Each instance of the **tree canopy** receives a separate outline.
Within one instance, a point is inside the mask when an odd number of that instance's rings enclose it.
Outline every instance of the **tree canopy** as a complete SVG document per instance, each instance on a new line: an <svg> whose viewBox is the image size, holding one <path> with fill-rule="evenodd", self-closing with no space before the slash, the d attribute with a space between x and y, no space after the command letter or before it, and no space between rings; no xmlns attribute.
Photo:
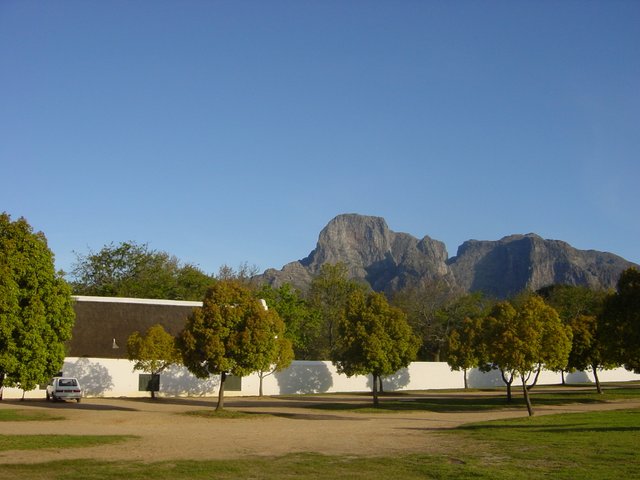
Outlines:
<svg viewBox="0 0 640 480"><path fill-rule="evenodd" d="M563 325L556 311L545 303L538 295L530 294L511 302L499 302L485 319L482 326L485 332L483 336L484 342L480 350L486 357L483 362L494 364L504 372L520 377L529 415L534 415L526 383L528 377L542 365L551 370L559 370L565 366L571 349L571 330Z"/></svg>
<svg viewBox="0 0 640 480"><path fill-rule="evenodd" d="M146 244L138 244L134 242L121 242L123 243L106 245L98 252L91 251L87 254L76 254L76 261L71 272L73 292L77 294L87 295L186 300L200 300L213 279L193 264L184 264L175 257L165 252L153 250Z"/></svg>
<svg viewBox="0 0 640 480"><path fill-rule="evenodd" d="M360 290L355 290L349 295L346 313L338 322L336 342L332 354L332 359L339 373L344 373L348 376L372 374L373 405L378 405L377 384L380 376L393 374L414 360L419 346L419 340L413 333L406 320L406 316L400 309L390 306L383 294L374 292L366 293Z"/></svg>
<svg viewBox="0 0 640 480"><path fill-rule="evenodd" d="M601 333L598 328L597 316L601 314L604 302L607 295L606 291L596 291L583 286L561 285L553 285L542 289L538 292L558 313L561 319L572 331L572 347L565 370L571 372L577 370L583 371L590 368L594 376L597 391L602 394L602 390L597 370L605 368L614 368L616 365L606 354Z"/></svg>
<svg viewBox="0 0 640 480"><path fill-rule="evenodd" d="M330 358L337 338L337 325L345 316L349 296L355 291L362 291L367 290L365 286L353 280L349 279L347 267L344 263L323 264L319 273L313 279L308 294L308 305L320 314L320 322L309 326L315 327L316 331L308 333L314 337L313 348L309 353L310 359L325 360Z"/></svg>
<svg viewBox="0 0 640 480"><path fill-rule="evenodd" d="M224 384L227 374L242 376L255 372L269 370L277 363L285 341L285 326L275 310L265 308L248 285L236 279L217 280L207 291L203 301L203 306L194 310L179 337L179 344L184 364L190 372L199 378L207 378L212 375L220 375L221 379L217 409L224 408Z"/></svg>
<svg viewBox="0 0 640 480"><path fill-rule="evenodd" d="M617 291L609 296L605 301L602 313L599 317L599 328L601 332L607 353L616 363L623 365L627 369L640 374L640 271L635 268L629 268L622 273L617 284Z"/></svg>
<svg viewBox="0 0 640 480"><path fill-rule="evenodd" d="M268 306L276 310L286 326L285 334L287 338L291 340L294 351L295 358L301 360L313 360L316 355L316 348L320 331L322 318L318 310L313 308L305 301L300 292L287 283L277 288L265 284L260 289L258 295L267 302Z"/></svg>
<svg viewBox="0 0 640 480"><path fill-rule="evenodd" d="M134 361L134 369L143 371L153 375L157 375L170 366L181 362L181 357L176 345L176 339L164 329L163 325L157 324L152 326L142 335L137 331L131 334L127 341L127 351L129 360ZM155 399L155 391L151 389L151 396Z"/></svg>
<svg viewBox="0 0 640 480"><path fill-rule="evenodd" d="M32 228L23 217L13 222L8 214L2 213L0 217L0 388L5 385L18 386L25 390L33 389L37 384L44 384L61 369L65 356L65 341L70 338L75 316L72 306L71 290L61 275L55 272L53 255L42 232L34 233Z"/></svg>

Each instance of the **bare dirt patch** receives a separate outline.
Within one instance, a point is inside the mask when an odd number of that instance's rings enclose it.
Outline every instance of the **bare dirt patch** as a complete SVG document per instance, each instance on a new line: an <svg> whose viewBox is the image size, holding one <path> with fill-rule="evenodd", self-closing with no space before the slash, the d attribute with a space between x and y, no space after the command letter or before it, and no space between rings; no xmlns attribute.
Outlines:
<svg viewBox="0 0 640 480"><path fill-rule="evenodd" d="M40 462L67 459L125 460L149 462L185 459L226 459L250 456L276 456L300 452L362 456L386 456L404 453L442 452L449 448L451 440L438 435L439 431L472 422L526 416L526 410L498 410L479 412L428 412L361 413L304 408L321 401L367 403L367 397L352 395L333 397L267 398L229 398L224 402L227 409L259 414L248 418L204 418L185 414L185 412L215 408L214 399L161 398L155 401L144 399L84 399L82 403L51 403L44 401L2 401L0 408L43 410L66 418L58 421L0 422L0 434L132 435L138 437L121 443L97 447L0 452L0 464ZM640 400L554 407L536 407L536 415L622 408L639 408Z"/></svg>

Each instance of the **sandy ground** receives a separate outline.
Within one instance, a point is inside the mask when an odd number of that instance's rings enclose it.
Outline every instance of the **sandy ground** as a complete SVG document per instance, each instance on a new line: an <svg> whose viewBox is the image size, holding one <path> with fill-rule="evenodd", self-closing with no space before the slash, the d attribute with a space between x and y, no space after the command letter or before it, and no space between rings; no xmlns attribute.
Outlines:
<svg viewBox="0 0 640 480"><path fill-rule="evenodd" d="M130 460L148 462L184 459L225 459L249 456L280 456L288 453L307 452L361 456L382 456L414 452L441 452L447 450L449 440L437 435L438 431L471 422L526 416L526 410L504 410L485 412L447 413L425 412L373 413L344 412L300 407L322 402L368 402L367 397L352 395L345 396L284 398L227 398L224 406L230 410L265 414L262 418L211 419L183 414L189 411L215 408L215 399L182 399L164 398L153 401L145 399L85 399L79 404L73 402L57 403L35 400L0 402L0 408L21 409L28 411L43 411L66 418L59 421L0 422L0 434L134 435L138 437L124 442L99 447L0 452L0 464L36 462L76 458L90 458L98 460ZM565 412L575 412L600 409L640 408L640 401L630 401L556 407L536 407L536 415Z"/></svg>

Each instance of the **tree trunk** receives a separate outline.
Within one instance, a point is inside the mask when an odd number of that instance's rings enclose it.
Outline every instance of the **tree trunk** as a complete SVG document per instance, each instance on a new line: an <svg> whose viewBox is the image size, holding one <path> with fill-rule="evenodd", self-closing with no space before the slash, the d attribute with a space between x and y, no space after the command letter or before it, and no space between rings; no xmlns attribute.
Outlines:
<svg viewBox="0 0 640 480"><path fill-rule="evenodd" d="M380 393L384 393L383 384L383 380L382 376L380 376L378 377L379 381L379 391Z"/></svg>
<svg viewBox="0 0 640 480"><path fill-rule="evenodd" d="M561 381L563 386L566 385L565 375L565 371L563 370L561 370Z"/></svg>
<svg viewBox="0 0 640 480"><path fill-rule="evenodd" d="M508 381L505 374L504 370L500 370L503 381L506 385L507 389L507 402L510 403L512 402L512 394L511 387L513 380L513 375L512 373Z"/></svg>
<svg viewBox="0 0 640 480"><path fill-rule="evenodd" d="M5 377L5 373L0 373L0 402L3 398L4 382Z"/></svg>
<svg viewBox="0 0 640 480"><path fill-rule="evenodd" d="M373 403L374 407L378 407L379 403L378 394L378 388L377 390L378 384L378 375L374 374L373 375L373 385L372 389L373 399Z"/></svg>
<svg viewBox="0 0 640 480"><path fill-rule="evenodd" d="M259 397L263 397L263 380L264 376L262 371L260 371L258 372L259 380Z"/></svg>
<svg viewBox="0 0 640 480"><path fill-rule="evenodd" d="M527 387L526 380L523 374L521 377L524 396L529 416L533 416L534 414L529 394L529 390Z"/></svg>
<svg viewBox="0 0 640 480"><path fill-rule="evenodd" d="M594 377L596 384L597 392L598 394L602 394L603 392L599 379L597 372L597 366L596 364L592 364L592 372L593 370Z"/></svg>
<svg viewBox="0 0 640 480"><path fill-rule="evenodd" d="M534 379L533 383L531 385L527 386L527 390L531 390L537 383L542 368L542 364L539 364Z"/></svg>
<svg viewBox="0 0 640 480"><path fill-rule="evenodd" d="M467 370L465 367L463 370L464 386L465 391L467 388L468 390L468 385Z"/></svg>
<svg viewBox="0 0 640 480"><path fill-rule="evenodd" d="M226 372L222 372L221 375L220 385L219 389L218 402L216 407L216 411L220 411L224 409L224 391L226 376L227 376Z"/></svg>

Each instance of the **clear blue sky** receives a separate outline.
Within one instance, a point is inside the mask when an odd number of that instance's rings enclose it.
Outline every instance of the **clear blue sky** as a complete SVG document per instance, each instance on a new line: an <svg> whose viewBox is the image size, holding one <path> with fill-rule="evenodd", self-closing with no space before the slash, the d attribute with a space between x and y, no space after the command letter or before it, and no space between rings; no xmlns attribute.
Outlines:
<svg viewBox="0 0 640 480"><path fill-rule="evenodd" d="M97 251L108 243L132 240L168 252L213 274L223 263L235 267L244 262L265 269L305 257L315 246L319 231L340 212L383 216L391 229L445 241L450 257L465 239L496 240L508 234L534 232L546 238L565 240L577 248L608 251L640 263L640 1L160 1L52 1L0 0L0 210L25 219L47 236L58 267L69 271L77 252Z"/></svg>

